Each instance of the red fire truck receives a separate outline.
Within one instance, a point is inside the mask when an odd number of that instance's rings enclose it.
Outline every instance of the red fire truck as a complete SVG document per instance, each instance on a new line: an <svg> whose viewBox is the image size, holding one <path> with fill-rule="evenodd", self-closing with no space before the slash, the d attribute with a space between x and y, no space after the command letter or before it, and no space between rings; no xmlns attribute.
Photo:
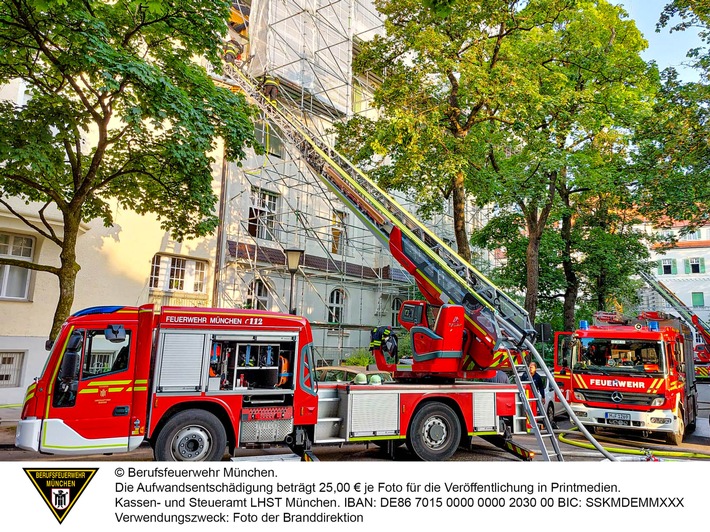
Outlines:
<svg viewBox="0 0 710 532"><path fill-rule="evenodd" d="M59 455L131 452L147 439L157 460L214 460L222 458L226 449L272 443L286 444L303 456L313 444L360 442L405 442L420 459L439 460L452 456L463 438L476 435L503 437L519 410L516 386L487 383L456 384L452 381L429 384L321 384L317 383L310 325L303 317L262 311L163 307L159 312L150 305L139 307L97 307L78 312L65 323L51 351L44 372L28 390L16 436L17 447Z"/></svg>
<svg viewBox="0 0 710 532"><path fill-rule="evenodd" d="M555 378L576 415L584 425L591 428L620 429L664 434L670 444L680 445L686 431L694 431L697 414L697 393L693 360L692 334L688 326L677 317L657 312L646 312L633 319L626 318L616 313L600 312L595 315L593 326L583 320L575 333L557 333L555 349Z"/></svg>

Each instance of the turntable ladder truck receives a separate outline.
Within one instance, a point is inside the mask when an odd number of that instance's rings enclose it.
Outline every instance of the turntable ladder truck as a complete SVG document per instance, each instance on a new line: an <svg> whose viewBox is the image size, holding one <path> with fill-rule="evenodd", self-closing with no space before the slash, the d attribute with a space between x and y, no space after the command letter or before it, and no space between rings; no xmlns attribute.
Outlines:
<svg viewBox="0 0 710 532"><path fill-rule="evenodd" d="M512 368L523 414L515 417L516 430L525 425L534 434L544 459L563 461L562 454L537 389L531 385L532 379L523 355L527 353L550 380L558 397L580 429L599 451L610 459L614 459L584 428L575 417L534 345L535 332L526 311L459 255L339 152L323 143L289 110L264 97L258 89L258 84L242 70L226 63L223 76L215 76L218 80L242 91L286 137L289 145L298 150L315 174L353 212L415 280L426 302L405 302L400 310L398 322L411 333L414 354L412 364L401 364L382 349L373 349L378 368L392 373L398 381L423 382L439 381L443 382L492 376L497 368L506 365ZM441 306L440 313L459 313L464 326L459 329L445 326L443 317L429 324L426 317L428 305Z"/></svg>

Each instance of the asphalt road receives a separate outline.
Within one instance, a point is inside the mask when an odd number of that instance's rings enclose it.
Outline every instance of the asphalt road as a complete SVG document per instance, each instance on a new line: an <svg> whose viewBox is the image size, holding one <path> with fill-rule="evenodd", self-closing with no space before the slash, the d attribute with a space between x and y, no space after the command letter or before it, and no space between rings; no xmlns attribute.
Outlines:
<svg viewBox="0 0 710 532"><path fill-rule="evenodd" d="M698 384L700 407L696 431L687 435L681 448L667 445L659 438L643 439L633 434L621 436L602 432L595 436L604 447L616 449L629 449L622 452L611 452L622 461L640 459L647 450L662 459L672 459L683 453L682 458L697 458L694 453L710 455L710 426L708 419L710 412L710 383ZM14 447L14 426L0 426L0 461L151 461L153 457L151 448L145 445L130 453L109 455L96 455L77 457L60 457L21 450ZM374 445L345 445L341 446L319 446L314 449L314 454L321 461L417 461L404 445L397 448L393 457ZM606 458L595 449L572 428L568 418L558 418L557 423L562 434L560 446L565 461L598 461ZM517 457L479 438L474 438L470 448L460 448L450 460L455 461L520 461ZM237 459L251 460L261 457L283 454L286 450L274 447L269 449L239 450ZM535 451L538 446L533 435L516 436L515 441L526 448ZM538 452L535 461L543 460Z"/></svg>

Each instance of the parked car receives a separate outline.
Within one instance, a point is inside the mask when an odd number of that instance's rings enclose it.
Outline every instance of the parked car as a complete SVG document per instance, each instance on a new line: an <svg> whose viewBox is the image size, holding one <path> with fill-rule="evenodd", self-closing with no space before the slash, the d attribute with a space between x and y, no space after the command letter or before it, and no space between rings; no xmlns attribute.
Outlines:
<svg viewBox="0 0 710 532"><path fill-rule="evenodd" d="M364 374L367 378L369 383L373 375L379 375L382 383L391 382L393 381L391 374L387 372L371 370L361 366L325 366L316 368L316 379L320 382L352 382L357 374Z"/></svg>
<svg viewBox="0 0 710 532"><path fill-rule="evenodd" d="M556 428L555 417L567 414L561 402L556 399L555 393L551 383L545 375L541 375L544 385L545 394L543 400L547 416L550 420L553 426Z"/></svg>

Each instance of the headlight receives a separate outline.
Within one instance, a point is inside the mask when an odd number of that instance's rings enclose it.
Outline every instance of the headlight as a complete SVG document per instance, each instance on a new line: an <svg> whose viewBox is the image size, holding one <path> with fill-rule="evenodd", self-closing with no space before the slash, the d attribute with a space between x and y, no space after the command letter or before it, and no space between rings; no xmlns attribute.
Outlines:
<svg viewBox="0 0 710 532"><path fill-rule="evenodd" d="M665 402L665 398L663 397L657 397L652 401L651 406L657 407L658 406L662 406Z"/></svg>
<svg viewBox="0 0 710 532"><path fill-rule="evenodd" d="M579 401L584 401L586 400L584 395L583 394L583 393L576 391L574 391L574 398Z"/></svg>

